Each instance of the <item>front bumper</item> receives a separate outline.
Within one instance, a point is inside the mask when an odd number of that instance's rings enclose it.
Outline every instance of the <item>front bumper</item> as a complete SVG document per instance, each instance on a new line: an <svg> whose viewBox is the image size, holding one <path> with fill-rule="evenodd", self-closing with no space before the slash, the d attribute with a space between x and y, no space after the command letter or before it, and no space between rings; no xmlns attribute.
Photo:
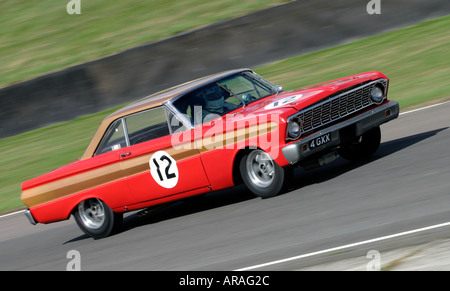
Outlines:
<svg viewBox="0 0 450 291"><path fill-rule="evenodd" d="M30 210L28 209L27 208L24 212L25 215L28 219L32 225L36 225L37 223L36 219L33 216Z"/></svg>
<svg viewBox="0 0 450 291"><path fill-rule="evenodd" d="M287 161L291 164L295 164L302 160L315 154L331 148L335 148L341 144L341 136L340 132L345 128L353 127L355 131L355 136L360 136L371 129L398 117L399 113L399 104L395 101L391 101L351 118L329 127L320 130L283 148L282 147L282 152ZM312 149L309 146L310 142L329 133L332 141L323 145L317 146Z"/></svg>

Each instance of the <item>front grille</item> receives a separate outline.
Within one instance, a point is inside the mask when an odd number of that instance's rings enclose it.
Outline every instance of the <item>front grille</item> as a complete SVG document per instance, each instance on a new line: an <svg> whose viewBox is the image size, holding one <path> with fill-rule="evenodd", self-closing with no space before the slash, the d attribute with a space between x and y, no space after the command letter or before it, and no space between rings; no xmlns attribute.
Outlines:
<svg viewBox="0 0 450 291"><path fill-rule="evenodd" d="M370 92L375 85L381 83L386 91L387 87L387 79L380 79L375 81L365 84L331 97L326 100L307 108L292 116L289 119L295 118L300 125L300 136L304 135L328 124L337 121L375 104L370 97Z"/></svg>

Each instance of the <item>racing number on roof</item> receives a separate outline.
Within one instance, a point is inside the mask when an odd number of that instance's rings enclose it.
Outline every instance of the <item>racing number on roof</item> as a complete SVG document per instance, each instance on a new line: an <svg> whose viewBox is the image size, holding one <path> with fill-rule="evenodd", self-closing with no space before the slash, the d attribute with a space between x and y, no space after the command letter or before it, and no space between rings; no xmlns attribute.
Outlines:
<svg viewBox="0 0 450 291"><path fill-rule="evenodd" d="M175 187L178 181L179 174L177 164L175 160L165 151L156 151L149 160L150 172L154 180L161 186L165 188L171 188Z"/></svg>

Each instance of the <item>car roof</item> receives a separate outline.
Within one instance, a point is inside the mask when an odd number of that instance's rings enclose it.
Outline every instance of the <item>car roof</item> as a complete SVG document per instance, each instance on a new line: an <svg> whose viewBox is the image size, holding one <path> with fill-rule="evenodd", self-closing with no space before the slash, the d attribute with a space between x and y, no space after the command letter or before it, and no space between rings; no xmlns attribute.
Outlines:
<svg viewBox="0 0 450 291"><path fill-rule="evenodd" d="M165 102L176 98L201 86L234 74L250 70L248 69L240 69L236 70L232 70L214 74L184 83L164 90L153 94L132 103L116 111L105 118L105 119L112 121L122 117L130 114L160 106Z"/></svg>
<svg viewBox="0 0 450 291"><path fill-rule="evenodd" d="M167 101L176 99L185 94L197 88L228 76L246 71L250 71L250 69L238 69L236 70L231 70L218 73L207 76L181 84L156 93L150 95L126 106L116 111L109 115L103 120L82 157L81 160L92 157L98 145L109 126L112 122L118 119L131 114L142 111L161 106Z"/></svg>

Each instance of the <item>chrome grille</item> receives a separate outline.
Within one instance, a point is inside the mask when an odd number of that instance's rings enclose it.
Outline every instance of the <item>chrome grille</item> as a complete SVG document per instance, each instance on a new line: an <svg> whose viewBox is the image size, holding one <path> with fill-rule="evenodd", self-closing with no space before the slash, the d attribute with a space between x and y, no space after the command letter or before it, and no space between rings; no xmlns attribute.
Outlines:
<svg viewBox="0 0 450 291"><path fill-rule="evenodd" d="M289 120L295 117L301 126L301 133L299 137L305 134L321 127L325 125L339 120L368 107L374 104L370 97L370 93L372 89L376 84L380 83L384 86L386 94L387 84L387 79L381 79L368 83L337 95L301 111L295 115L290 117Z"/></svg>

